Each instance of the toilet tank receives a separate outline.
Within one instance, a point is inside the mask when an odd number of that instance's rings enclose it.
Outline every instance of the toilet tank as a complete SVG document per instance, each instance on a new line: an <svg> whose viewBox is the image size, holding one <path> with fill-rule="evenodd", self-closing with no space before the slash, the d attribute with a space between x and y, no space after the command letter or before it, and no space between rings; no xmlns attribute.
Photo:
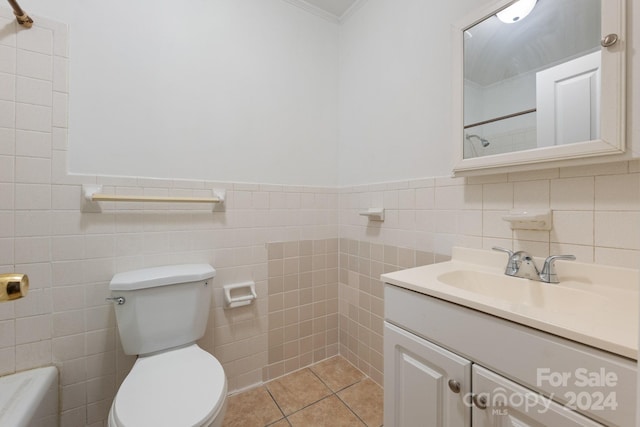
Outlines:
<svg viewBox="0 0 640 427"><path fill-rule="evenodd" d="M160 351L192 343L203 336L206 328L212 296L212 281L216 272L209 264L187 264L150 268L116 274L109 284L112 298L124 297L124 303L114 302L117 325L124 352L131 355L137 354L141 355Z"/></svg>

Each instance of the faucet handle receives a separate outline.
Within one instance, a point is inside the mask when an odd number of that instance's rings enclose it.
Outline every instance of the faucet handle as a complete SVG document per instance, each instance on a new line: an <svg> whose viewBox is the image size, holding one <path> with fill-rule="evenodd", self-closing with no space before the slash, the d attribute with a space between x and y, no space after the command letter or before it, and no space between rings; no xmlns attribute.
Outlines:
<svg viewBox="0 0 640 427"><path fill-rule="evenodd" d="M500 252L504 252L508 254L508 261L507 265L505 269L505 274L507 275L514 276L517 272L519 268L519 262L518 257L514 256L516 253L508 249L496 246L491 249Z"/></svg>
<svg viewBox="0 0 640 427"><path fill-rule="evenodd" d="M498 251L500 252L504 252L508 254L510 258L513 256L514 253L515 252L508 249L500 247L495 246L491 248L493 249L492 250Z"/></svg>
<svg viewBox="0 0 640 427"><path fill-rule="evenodd" d="M541 272L540 273L540 277L541 281L549 283L560 283L555 270L555 260L576 260L576 257L573 255L553 255L546 258Z"/></svg>
<svg viewBox="0 0 640 427"><path fill-rule="evenodd" d="M510 249L501 248L500 246L495 246L490 249L493 249L495 251L501 252L505 252L509 254L509 256L513 255L513 251Z"/></svg>

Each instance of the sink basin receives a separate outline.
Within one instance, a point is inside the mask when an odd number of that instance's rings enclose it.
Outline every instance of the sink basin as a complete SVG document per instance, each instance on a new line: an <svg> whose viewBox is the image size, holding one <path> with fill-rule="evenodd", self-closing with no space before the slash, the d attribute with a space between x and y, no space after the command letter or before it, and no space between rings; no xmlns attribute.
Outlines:
<svg viewBox="0 0 640 427"><path fill-rule="evenodd" d="M564 312L568 313L585 312L591 312L604 303L605 296L580 289L576 285L572 286L566 282L561 285L538 282L509 276L502 274L496 274L472 270L454 270L437 275L437 280L449 286L466 291L475 293L485 297L498 299L509 303L541 308L553 312Z"/></svg>
<svg viewBox="0 0 640 427"><path fill-rule="evenodd" d="M421 293L589 345L633 359L638 358L638 309L640 274L639 270L570 261L557 261L556 268L560 283L552 284L504 275L507 257L503 254L485 250L453 248L453 256L450 261L383 274L382 279L385 283ZM534 261L540 267L544 260L538 258Z"/></svg>

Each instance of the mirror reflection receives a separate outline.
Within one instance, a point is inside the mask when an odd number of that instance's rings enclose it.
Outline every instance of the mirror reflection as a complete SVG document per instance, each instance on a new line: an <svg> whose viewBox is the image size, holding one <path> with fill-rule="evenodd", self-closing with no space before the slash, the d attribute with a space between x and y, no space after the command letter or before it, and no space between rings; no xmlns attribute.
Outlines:
<svg viewBox="0 0 640 427"><path fill-rule="evenodd" d="M601 0L520 0L464 31L464 127L463 154L465 159L599 139Z"/></svg>

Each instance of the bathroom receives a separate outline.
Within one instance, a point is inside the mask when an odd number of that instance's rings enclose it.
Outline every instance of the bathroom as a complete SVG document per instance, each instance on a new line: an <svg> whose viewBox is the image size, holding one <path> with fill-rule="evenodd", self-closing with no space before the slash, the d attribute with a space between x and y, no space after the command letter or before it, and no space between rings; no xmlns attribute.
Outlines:
<svg viewBox="0 0 640 427"><path fill-rule="evenodd" d="M186 263L210 263L216 270L210 322L200 346L214 355L224 366L230 392L238 392L339 354L379 384L383 384L383 313L382 273L450 259L453 247L525 249L536 256L572 253L582 262L637 268L640 264L640 65L638 56L640 7L627 0L626 153L605 163L453 178L452 26L469 12L491 2L477 0L451 2L356 0L341 12L326 12L300 0L254 0L109 2L22 0L21 5L36 21L31 29L18 28L9 5L0 3L0 273L21 272L30 276L28 297L0 305L0 376L51 364L60 370L60 426L104 426L114 396L136 359L122 352L108 286L115 273L147 267ZM225 206L102 202L102 212L81 212L81 186L101 185L106 194L205 197L214 189L226 189ZM554 229L546 232L512 231L501 218L513 208L553 209ZM222 286L254 280L258 298L251 306L224 310ZM385 221L368 221L360 211L384 206ZM314 291L286 288L288 279L310 284Z"/></svg>

